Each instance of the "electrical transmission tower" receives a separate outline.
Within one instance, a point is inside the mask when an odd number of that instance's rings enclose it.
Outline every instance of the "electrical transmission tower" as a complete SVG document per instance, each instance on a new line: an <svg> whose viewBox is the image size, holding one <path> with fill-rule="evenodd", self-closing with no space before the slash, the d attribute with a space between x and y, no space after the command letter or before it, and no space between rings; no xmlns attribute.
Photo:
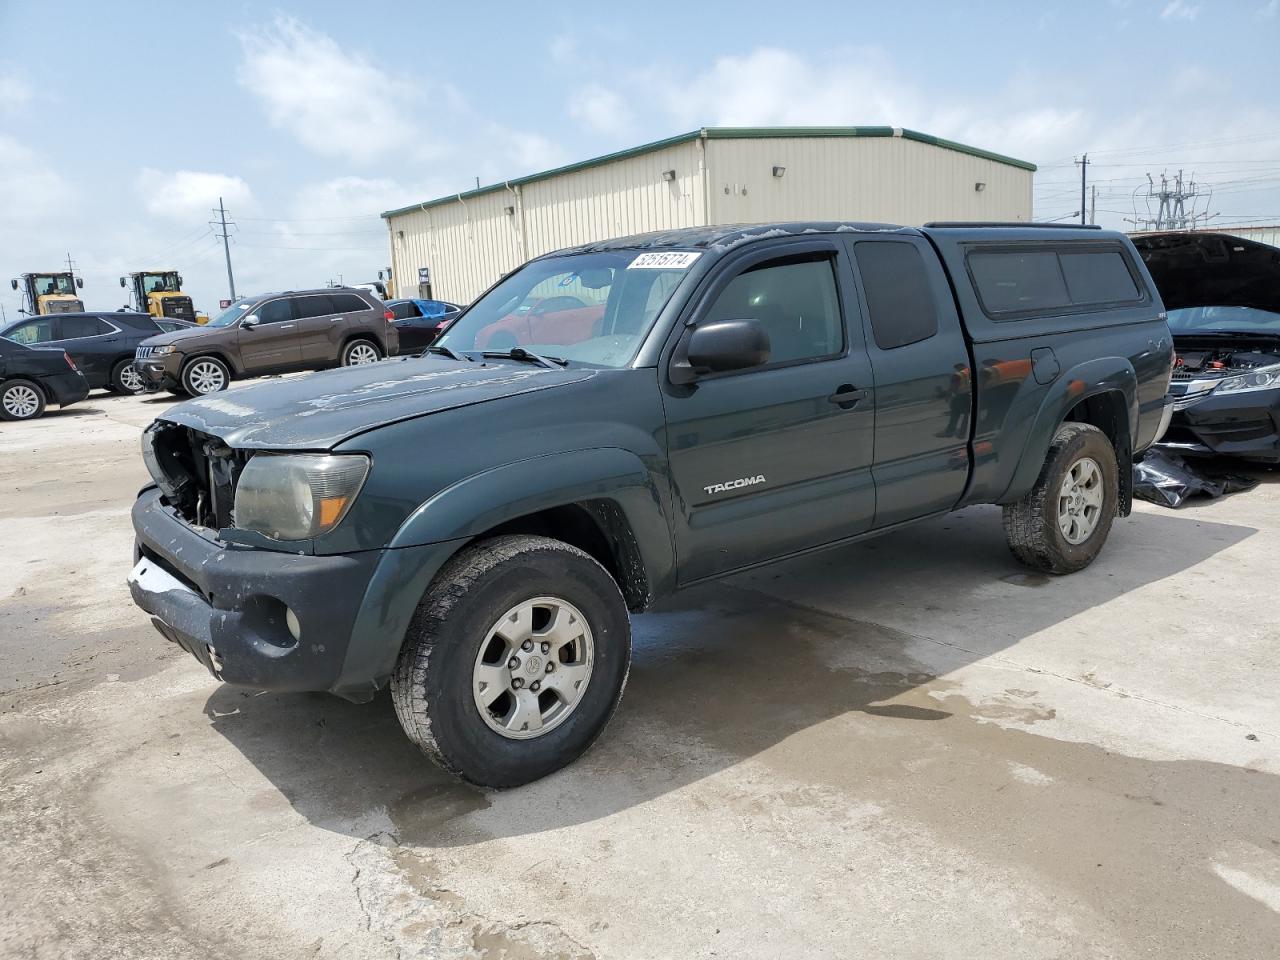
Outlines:
<svg viewBox="0 0 1280 960"><path fill-rule="evenodd" d="M1147 175L1149 186L1146 198L1148 215L1144 217L1135 216L1126 220L1134 224L1137 230L1183 230L1194 229L1199 221L1206 221L1217 214L1208 213L1207 204L1212 194L1211 190L1206 192L1194 179L1184 180L1183 170L1179 170L1175 178L1170 179L1166 174L1161 173L1159 189L1151 175ZM1206 204L1206 210L1196 212L1196 202L1203 197ZM1156 213L1150 214L1154 203Z"/></svg>
<svg viewBox="0 0 1280 960"><path fill-rule="evenodd" d="M229 248L230 233L228 228L237 226L234 221L227 221L227 213L221 197L219 197L219 207L212 211L218 219L209 222L214 231L214 235L223 241L230 295L232 301L236 300L236 295Z"/></svg>

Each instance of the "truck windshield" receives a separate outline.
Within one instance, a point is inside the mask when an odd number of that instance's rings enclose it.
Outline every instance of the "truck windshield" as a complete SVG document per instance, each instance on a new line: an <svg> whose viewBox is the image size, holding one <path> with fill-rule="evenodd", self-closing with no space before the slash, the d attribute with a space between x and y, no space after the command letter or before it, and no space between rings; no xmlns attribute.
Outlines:
<svg viewBox="0 0 1280 960"><path fill-rule="evenodd" d="M525 264L482 297L455 321L437 343L456 351L508 351L518 346L534 353L597 366L622 367L632 360L657 317L699 254L691 251L660 251L619 250L554 257Z"/></svg>
<svg viewBox="0 0 1280 960"><path fill-rule="evenodd" d="M37 296L54 295L75 295L74 284L71 276L66 274L56 275L38 275L33 275L33 279Z"/></svg>
<svg viewBox="0 0 1280 960"><path fill-rule="evenodd" d="M178 292L180 289L177 278L177 273L169 273L153 274L149 273L142 276L144 294L149 294L153 292Z"/></svg>
<svg viewBox="0 0 1280 960"><path fill-rule="evenodd" d="M209 320L206 326L211 327L224 327L232 325L242 316L258 301L254 299L242 299L233 303Z"/></svg>
<svg viewBox="0 0 1280 960"><path fill-rule="evenodd" d="M1185 334L1223 332L1280 335L1280 314L1262 309L1240 306L1201 306L1168 310L1168 324L1172 333Z"/></svg>

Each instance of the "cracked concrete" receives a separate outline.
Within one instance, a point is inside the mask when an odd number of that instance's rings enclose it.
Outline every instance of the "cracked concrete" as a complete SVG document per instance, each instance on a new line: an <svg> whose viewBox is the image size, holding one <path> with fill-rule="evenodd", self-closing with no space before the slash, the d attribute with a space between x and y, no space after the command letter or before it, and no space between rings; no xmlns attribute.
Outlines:
<svg viewBox="0 0 1280 960"><path fill-rule="evenodd" d="M1090 570L1061 580L1027 574L1007 556L996 511L975 508L864 544L762 570L689 593L635 621L636 661L621 712L598 745L573 767L525 789L481 792L440 775L407 744L385 696L361 707L322 696L259 695L222 686L154 632L127 598L128 503L144 479L136 434L168 401L97 396L66 413L0 430L0 957L546 958L755 957L1263 958L1280 942L1280 681L1271 595L1279 572L1280 484L1174 513L1140 504ZM86 466L69 475L65 452L73 446Z"/></svg>

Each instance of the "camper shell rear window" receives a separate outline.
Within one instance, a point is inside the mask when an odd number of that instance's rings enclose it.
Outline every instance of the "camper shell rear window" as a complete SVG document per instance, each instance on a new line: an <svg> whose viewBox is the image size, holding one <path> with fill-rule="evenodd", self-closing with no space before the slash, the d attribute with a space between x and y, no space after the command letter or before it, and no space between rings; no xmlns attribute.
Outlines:
<svg viewBox="0 0 1280 960"><path fill-rule="evenodd" d="M1146 298L1140 279L1121 246L1109 244L1026 244L972 247L966 255L967 269L983 310L994 321L1011 321L1040 315L1085 312L1102 307L1143 303Z"/></svg>

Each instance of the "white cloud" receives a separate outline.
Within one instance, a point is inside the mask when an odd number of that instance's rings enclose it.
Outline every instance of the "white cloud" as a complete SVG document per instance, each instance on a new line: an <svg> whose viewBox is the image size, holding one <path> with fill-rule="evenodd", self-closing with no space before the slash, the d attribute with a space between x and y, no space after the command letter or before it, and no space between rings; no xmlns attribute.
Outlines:
<svg viewBox="0 0 1280 960"><path fill-rule="evenodd" d="M29 83L16 71L0 66L0 112L9 113L17 113L26 107L34 97L34 92Z"/></svg>
<svg viewBox="0 0 1280 960"><path fill-rule="evenodd" d="M1170 0L1162 10L1160 14L1161 19L1170 20L1192 21L1197 18L1200 10L1199 5L1186 2L1186 0Z"/></svg>
<svg viewBox="0 0 1280 960"><path fill-rule="evenodd" d="M255 211L257 206L248 184L241 177L218 173L182 170L167 173L153 168L143 168L136 179L135 187L148 213L159 218L188 223L208 220L220 197L228 209L234 214L244 215Z"/></svg>
<svg viewBox="0 0 1280 960"><path fill-rule="evenodd" d="M585 124L592 130L607 136L620 137L630 133L634 123L634 117L630 108L621 96L615 92L598 84L588 84L576 92L569 102L569 115Z"/></svg>
<svg viewBox="0 0 1280 960"><path fill-rule="evenodd" d="M55 214L63 214L71 208L75 200L73 187L40 156L14 137L0 134L0 210L5 220L12 223L39 224Z"/></svg>
<svg viewBox="0 0 1280 960"><path fill-rule="evenodd" d="M279 17L264 31L240 34L243 58L236 75L241 85L261 100L271 124L288 131L313 152L356 162L370 162L412 141L411 120L418 98L415 88L356 53L349 53L329 36L313 30L293 18Z"/></svg>

